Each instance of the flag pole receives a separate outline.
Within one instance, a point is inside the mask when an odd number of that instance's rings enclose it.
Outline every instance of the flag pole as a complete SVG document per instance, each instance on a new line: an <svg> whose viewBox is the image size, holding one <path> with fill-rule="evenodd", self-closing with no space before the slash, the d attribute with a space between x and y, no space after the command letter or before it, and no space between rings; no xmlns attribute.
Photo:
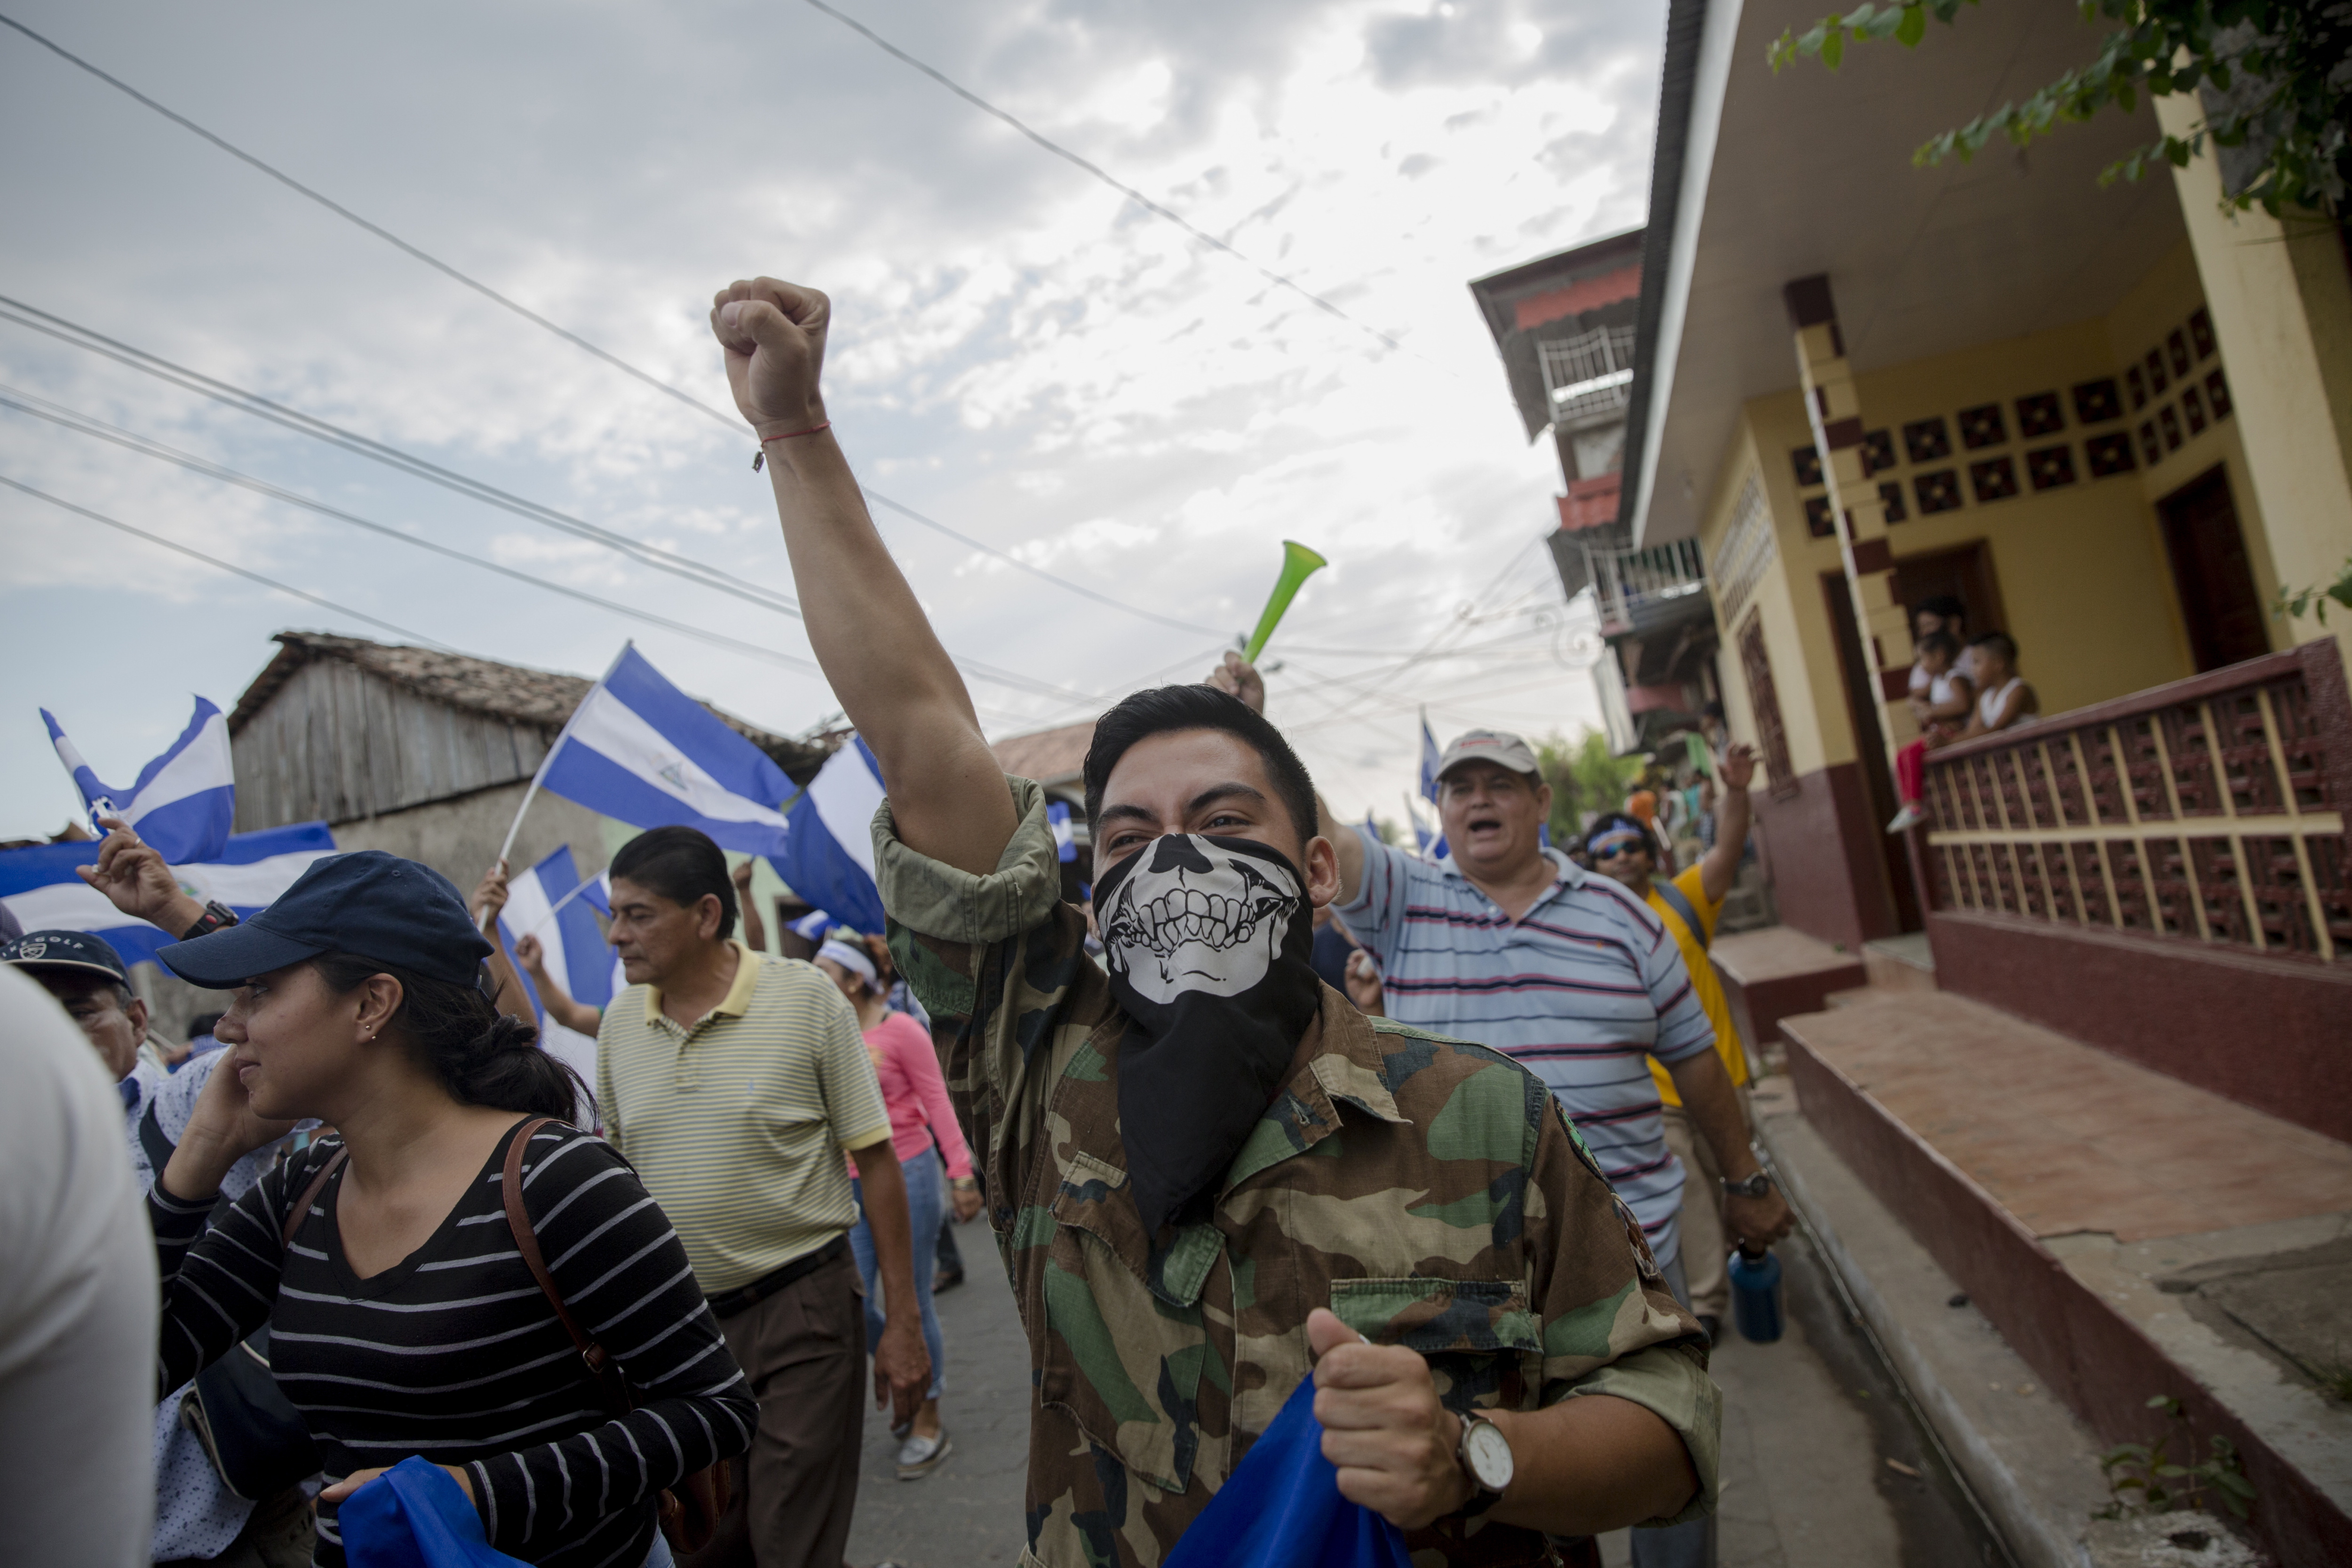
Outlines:
<svg viewBox="0 0 2352 1568"><path fill-rule="evenodd" d="M606 682L633 647L632 639L624 643L624 647L589 692L583 696L536 770L507 834L497 859L501 865L507 861L529 808L540 789L545 774L568 739L572 726L579 712Z"/></svg>

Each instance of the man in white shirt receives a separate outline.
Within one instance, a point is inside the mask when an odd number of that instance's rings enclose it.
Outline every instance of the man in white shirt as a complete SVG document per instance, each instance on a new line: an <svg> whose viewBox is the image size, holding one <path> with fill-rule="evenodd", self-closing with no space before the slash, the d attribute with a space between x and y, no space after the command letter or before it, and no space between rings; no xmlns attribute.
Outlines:
<svg viewBox="0 0 2352 1568"><path fill-rule="evenodd" d="M110 944L86 932L42 930L0 946L0 961L42 985L82 1030L120 1097L123 1132L138 1192L145 1194L189 1122L197 1098L223 1055L210 1052L173 1073L141 1052L149 1025L148 1007L131 990L127 968ZM215 1568L299 1568L311 1553L308 1500L299 1488L257 1505L229 1491L194 1433L180 1417L191 1384L175 1391L151 1410L156 1509L151 1561L163 1564L208 1563ZM232 1201L257 1182L275 1156L274 1145L247 1155L232 1169L221 1190ZM152 1342L141 1353L152 1358Z"/></svg>
<svg viewBox="0 0 2352 1568"><path fill-rule="evenodd" d="M116 1152L108 1088L65 1017L36 984L0 965L0 1562L138 1568L148 1561L150 1500L121 1483L142 1462L152 1405L158 1299L153 1249L133 1185Z"/></svg>

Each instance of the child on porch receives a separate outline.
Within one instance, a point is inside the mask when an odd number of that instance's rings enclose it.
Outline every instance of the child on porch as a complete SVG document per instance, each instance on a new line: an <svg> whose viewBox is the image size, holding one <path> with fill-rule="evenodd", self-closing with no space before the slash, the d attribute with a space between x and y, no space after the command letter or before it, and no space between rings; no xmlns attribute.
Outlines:
<svg viewBox="0 0 2352 1568"><path fill-rule="evenodd" d="M1958 737L1967 724L1977 694L1969 677L1954 668L1960 650L1955 637L1938 629L1920 637L1914 674L1915 689L1907 701L1924 733L1896 752L1895 770L1902 807L1885 831L1900 835L1922 820L1921 804L1924 798L1924 758L1926 751Z"/></svg>

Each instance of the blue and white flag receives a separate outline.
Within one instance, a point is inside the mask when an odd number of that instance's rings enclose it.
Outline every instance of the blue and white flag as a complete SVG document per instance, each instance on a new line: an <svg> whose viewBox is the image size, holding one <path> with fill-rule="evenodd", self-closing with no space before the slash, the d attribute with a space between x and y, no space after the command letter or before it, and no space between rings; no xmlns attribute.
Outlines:
<svg viewBox="0 0 2352 1568"><path fill-rule="evenodd" d="M235 808L233 762L226 719L215 704L197 696L190 723L168 750L148 763L128 789L108 785L100 780L47 709L40 710L54 746L94 818L99 811L123 818L173 866L216 859L229 840Z"/></svg>
<svg viewBox="0 0 2352 1568"><path fill-rule="evenodd" d="M789 831L775 867L793 893L833 916L835 921L871 935L884 931L884 912L876 879L871 821L886 795L878 763L861 738L855 737L835 752L789 811Z"/></svg>
<svg viewBox="0 0 2352 1568"><path fill-rule="evenodd" d="M1423 710L1421 717L1421 737L1420 793L1423 798L1433 803L1439 802L1439 766L1443 753L1434 740Z"/></svg>
<svg viewBox="0 0 2352 1568"><path fill-rule="evenodd" d="M600 814L644 828L677 825L696 827L726 849L773 857L781 848L786 826L782 805L794 787L775 762L695 700L679 691L630 646L583 700L543 763L539 783L549 791Z"/></svg>
<svg viewBox="0 0 2352 1568"><path fill-rule="evenodd" d="M97 864L100 842L75 841L0 852L0 899L26 931L51 929L81 931L106 940L129 964L152 960L157 949L178 940L177 935L128 917L76 875L75 868ZM200 901L219 900L245 919L259 912L291 885L314 860L337 850L327 825L316 822L233 836L211 861L173 866L183 889Z"/></svg>
<svg viewBox="0 0 2352 1568"><path fill-rule="evenodd" d="M1059 861L1066 864L1075 862L1077 852L1070 806L1066 802L1055 801L1047 805L1047 820L1056 846Z"/></svg>
<svg viewBox="0 0 2352 1568"><path fill-rule="evenodd" d="M821 908L790 923L786 929L812 943L821 945L835 922L830 913Z"/></svg>
<svg viewBox="0 0 2352 1568"><path fill-rule="evenodd" d="M508 900L498 920L500 935L510 957L525 934L539 937L548 976L574 1000L602 1009L614 995L614 954L599 927L594 911L601 894L601 876L583 889L568 846L561 846L539 863L509 879ZM551 1021L530 975L517 963L516 973L529 997L541 1029L541 1046L579 1070L584 1082L596 1082L596 1040Z"/></svg>

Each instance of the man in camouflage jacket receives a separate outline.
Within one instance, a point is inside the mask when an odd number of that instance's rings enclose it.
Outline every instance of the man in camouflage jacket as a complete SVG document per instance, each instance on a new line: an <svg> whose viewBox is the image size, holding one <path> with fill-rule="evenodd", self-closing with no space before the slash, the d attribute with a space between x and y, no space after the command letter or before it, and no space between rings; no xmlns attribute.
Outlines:
<svg viewBox="0 0 2352 1568"><path fill-rule="evenodd" d="M830 305L816 292L762 278L721 291L712 313L738 402L762 439L812 641L837 697L880 763L889 801L876 820L877 874L899 962L929 1009L970 1017L945 1065L950 1090L982 1166L990 1215L1031 1346L1034 1383L1024 1562L1065 1568L1158 1565L1304 1379L1316 1379L1316 1413L1343 1493L1404 1527L1416 1561L1505 1564L1551 1561L1547 1537L1700 1516L1713 1506L1719 1405L1696 1323L1675 1304L1635 1225L1536 1079L1497 1052L1364 1016L1327 987L1272 1100L1202 1208L1150 1233L1138 1208L1119 1112L1119 1060L1129 1025L1105 973L1086 957L1084 919L1058 899L1058 864L1041 790L997 773L961 683L872 525L825 421L816 385ZM1238 721L1149 734L1106 758L1107 717L1087 767L1098 872L1165 834L1226 836L1268 845L1303 870L1311 903L1327 904L1339 887L1335 851L1313 826L1312 786L1279 736ZM1509 1442L1515 1474L1499 1495L1480 1489L1456 1460L1465 1411L1486 1414Z"/></svg>

